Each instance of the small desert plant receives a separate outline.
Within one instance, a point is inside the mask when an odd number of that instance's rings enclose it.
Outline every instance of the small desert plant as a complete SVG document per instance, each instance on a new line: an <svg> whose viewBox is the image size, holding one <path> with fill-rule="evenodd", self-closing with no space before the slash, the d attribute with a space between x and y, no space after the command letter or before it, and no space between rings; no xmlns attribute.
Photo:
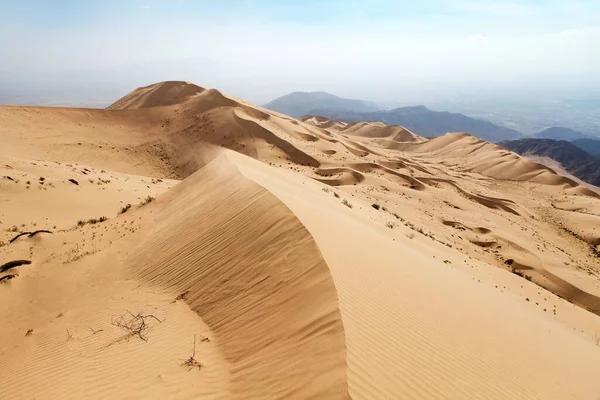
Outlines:
<svg viewBox="0 0 600 400"><path fill-rule="evenodd" d="M126 204L126 205L122 207L119 213L119 214L123 214L129 210L132 206L131 204Z"/></svg>
<svg viewBox="0 0 600 400"><path fill-rule="evenodd" d="M372 203L372 207L377 210L378 210L380 209L380 205L375 203L373 205Z"/></svg>
<svg viewBox="0 0 600 400"><path fill-rule="evenodd" d="M400 215L396 213L392 213L392 214L394 217L402 222L406 221L403 219L405 218L400 217Z"/></svg>
<svg viewBox="0 0 600 400"><path fill-rule="evenodd" d="M152 319L162 323L163 321L151 314L145 315L141 313L135 314L135 315L128 311L126 313L112 320L112 325L119 327L127 332L125 336L119 339L128 339L132 337L137 337L144 341L148 341L147 333L151 328L147 321L148 320Z"/></svg>
<svg viewBox="0 0 600 400"><path fill-rule="evenodd" d="M328 187L323 187L322 190L323 191L326 193L330 193L328 192L330 191Z"/></svg>
<svg viewBox="0 0 600 400"><path fill-rule="evenodd" d="M155 200L155 198L149 195L140 203L140 207L148 204Z"/></svg>
<svg viewBox="0 0 600 400"><path fill-rule="evenodd" d="M386 224L386 228L387 227L391 229L393 229L395 226L396 225L392 222L388 221Z"/></svg>
<svg viewBox="0 0 600 400"><path fill-rule="evenodd" d="M340 195L336 192L334 192L334 197L336 198L340 198Z"/></svg>
<svg viewBox="0 0 600 400"><path fill-rule="evenodd" d="M352 204L346 199L343 199L342 204L343 204L349 208L353 208Z"/></svg>
<svg viewBox="0 0 600 400"><path fill-rule="evenodd" d="M183 365L189 367L189 371L190 370L195 367L198 367L200 370L203 365L203 364L195 359L196 339L196 335L194 335L194 340L193 349L192 353L188 359L184 361Z"/></svg>
<svg viewBox="0 0 600 400"><path fill-rule="evenodd" d="M26 336L28 336L32 334L33 333L33 329L31 328L29 329L28 329L25 335Z"/></svg>

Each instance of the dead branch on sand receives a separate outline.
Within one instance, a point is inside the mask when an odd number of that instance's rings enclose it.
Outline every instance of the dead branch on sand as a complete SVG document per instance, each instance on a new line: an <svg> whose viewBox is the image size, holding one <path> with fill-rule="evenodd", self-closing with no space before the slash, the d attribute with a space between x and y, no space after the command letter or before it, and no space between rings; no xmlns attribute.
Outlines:
<svg viewBox="0 0 600 400"><path fill-rule="evenodd" d="M112 320L112 325L116 326L126 331L126 335L118 340L117 341L137 336L144 341L148 341L147 333L151 328L147 321L153 319L161 323L164 321L151 314L145 315L141 313L135 314L135 315L128 311L126 313Z"/></svg>
<svg viewBox="0 0 600 400"><path fill-rule="evenodd" d="M12 279L19 275L17 274L10 274L0 277L0 282L7 281Z"/></svg>
<svg viewBox="0 0 600 400"><path fill-rule="evenodd" d="M11 261L0 266L0 273L4 272L12 268L19 267L17 266L31 264L31 261L27 260L14 260L16 261Z"/></svg>
<svg viewBox="0 0 600 400"><path fill-rule="evenodd" d="M18 239L19 237L27 235L30 239L39 233L47 233L52 234L54 233L48 230L35 230L37 231L29 232L23 232L12 238L9 242L9 244L12 243Z"/></svg>

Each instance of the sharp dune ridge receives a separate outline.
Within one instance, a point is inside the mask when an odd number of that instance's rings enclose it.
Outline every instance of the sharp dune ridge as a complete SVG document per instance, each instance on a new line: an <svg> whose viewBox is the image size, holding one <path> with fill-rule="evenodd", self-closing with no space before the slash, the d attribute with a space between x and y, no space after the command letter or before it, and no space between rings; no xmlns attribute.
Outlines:
<svg viewBox="0 0 600 400"><path fill-rule="evenodd" d="M549 399L592 399L600 393L600 202L598 194L549 168L465 133L452 133L430 140L402 127L369 122L345 123L311 115L296 119L187 82L171 81L138 88L104 110L0 106L0 265L19 259L32 262L2 272L0 286L0 398L145 398L260 399L264 398ZM21 232L50 230L52 235L21 236L9 242Z"/></svg>

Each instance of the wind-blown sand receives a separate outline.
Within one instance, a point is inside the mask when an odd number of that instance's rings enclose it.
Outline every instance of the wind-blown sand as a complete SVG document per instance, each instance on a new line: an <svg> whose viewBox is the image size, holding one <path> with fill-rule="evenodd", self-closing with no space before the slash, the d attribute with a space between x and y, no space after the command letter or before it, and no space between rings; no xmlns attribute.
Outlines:
<svg viewBox="0 0 600 400"><path fill-rule="evenodd" d="M158 398L178 398L533 399L598 399L600 390L600 196L569 178L499 147L461 133L428 140L401 127L372 123L346 124L317 117L294 119L188 83L165 82L136 90L105 110L0 106L0 230L0 264L21 259L32 262L0 272L0 294L0 398ZM140 314L147 326L133 336L118 325ZM9 243L20 231L52 230L21 238ZM196 362L184 364L192 354Z"/></svg>

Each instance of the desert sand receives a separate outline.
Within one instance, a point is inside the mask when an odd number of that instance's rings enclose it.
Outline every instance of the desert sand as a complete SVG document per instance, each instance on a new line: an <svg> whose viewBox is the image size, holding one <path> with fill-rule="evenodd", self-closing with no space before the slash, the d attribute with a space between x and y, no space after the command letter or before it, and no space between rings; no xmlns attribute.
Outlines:
<svg viewBox="0 0 600 400"><path fill-rule="evenodd" d="M366 122L347 124L311 115L298 120L188 82L164 82L137 89L105 109L85 109L0 106L0 399L193 399L351 398L356 399L599 399L600 389L600 194L547 167L464 133L452 133L430 140L402 127Z"/></svg>

